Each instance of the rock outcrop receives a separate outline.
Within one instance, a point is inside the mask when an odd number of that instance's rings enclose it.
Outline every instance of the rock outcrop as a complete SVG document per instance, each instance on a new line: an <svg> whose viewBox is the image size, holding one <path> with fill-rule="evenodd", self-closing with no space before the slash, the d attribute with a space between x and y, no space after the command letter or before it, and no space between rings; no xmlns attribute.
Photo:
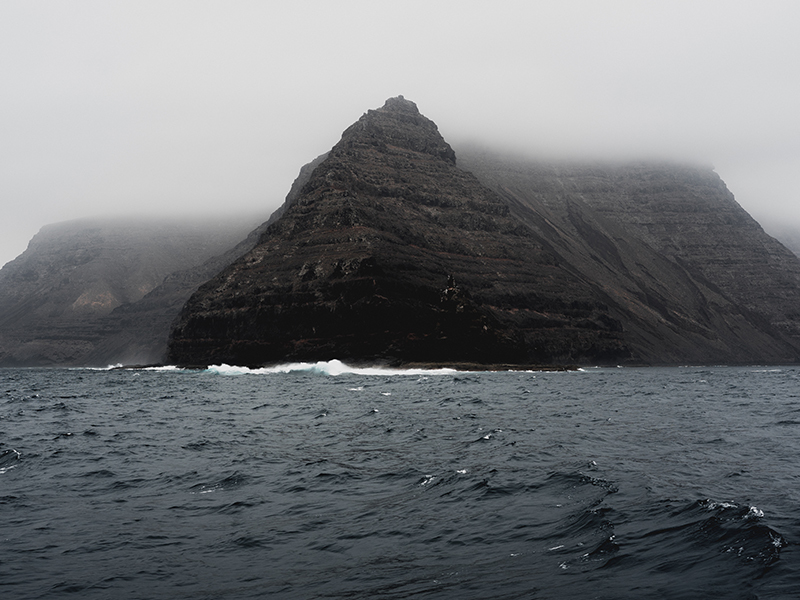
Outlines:
<svg viewBox="0 0 800 600"><path fill-rule="evenodd" d="M458 167L454 151L413 103L398 96L351 125L252 249L200 288L185 305L170 338L168 361L189 366L225 362L252 366L291 360L339 359L373 362L577 363L796 362L799 353L789 308L799 294L791 260L775 271L787 274L780 302L770 302L769 291L754 295L734 283L770 252L787 262L779 246L725 261L727 249L713 245L715 236L736 235L743 227L754 240L761 235L711 171L652 166L618 177L614 171L581 167L565 177L555 167L499 166L484 157ZM708 227L686 238L673 236L684 210L706 214ZM725 286L725 268L733 273Z"/></svg>

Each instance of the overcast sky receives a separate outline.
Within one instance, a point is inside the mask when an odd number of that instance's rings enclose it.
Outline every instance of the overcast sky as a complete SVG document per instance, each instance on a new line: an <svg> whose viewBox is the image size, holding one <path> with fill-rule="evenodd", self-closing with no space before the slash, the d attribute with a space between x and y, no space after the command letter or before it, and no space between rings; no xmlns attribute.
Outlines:
<svg viewBox="0 0 800 600"><path fill-rule="evenodd" d="M300 167L338 142L342 131L366 111L399 94L415 102L454 147L472 140L538 155L610 157L659 157L712 163L742 206L769 228L770 222L800 224L800 1L684 0L360 1L40 0L1 0L0 19L0 266L24 251L30 238L46 223L94 215L262 212L266 216L281 203Z"/></svg>

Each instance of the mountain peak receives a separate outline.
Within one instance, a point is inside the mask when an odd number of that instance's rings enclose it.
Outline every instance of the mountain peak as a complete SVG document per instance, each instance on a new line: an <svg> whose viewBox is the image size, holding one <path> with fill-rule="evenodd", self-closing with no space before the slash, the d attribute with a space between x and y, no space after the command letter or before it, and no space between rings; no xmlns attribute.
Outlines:
<svg viewBox="0 0 800 600"><path fill-rule="evenodd" d="M507 203L455 164L455 154L432 121L420 114L414 103L399 97L389 99L383 107L369 111L343 133L342 138L312 173L296 199L263 235L259 245L197 291L184 307L170 338L169 363L196 365L220 362L253 366L288 360L345 360L398 363L421 361L527 364L587 356L618 362L629 355L615 320L594 287L560 266L558 258L541 243L540 237L514 218ZM562 338L579 328L570 356L562 351ZM562 296L572 304L562 312ZM544 329L542 322L558 324Z"/></svg>
<svg viewBox="0 0 800 600"><path fill-rule="evenodd" d="M405 99L403 95L399 95L395 97L387 99L383 106L377 110L385 111L389 111L416 114L420 114L416 104L409 100Z"/></svg>
<svg viewBox="0 0 800 600"><path fill-rule="evenodd" d="M342 360L379 363L580 364L743 362L757 356L792 361L798 344L759 315L752 317L721 289L694 274L690 255L677 262L636 236L636 223L656 223L665 231L676 232L687 206L676 202L684 197L694 208L691 216L718 214L720 205L739 214L732 197L721 195L717 182L698 187L696 176L650 169L635 177L608 173L608 183L598 187L596 168L568 187L560 170L549 180L540 166L517 174L506 165L483 165L484 178L494 189L455 164L455 154L434 123L419 112L415 104L399 96L366 113L343 133L342 138L314 169L279 219L267 228L256 246L196 291L183 308L170 336L168 362L182 365L233 364L255 366L284 361ZM731 221L703 220L715 232L706 248L741 273L722 240L731 238ZM653 207L667 202L677 210L656 222ZM653 176L660 171L671 185L653 185ZM800 273L800 262L781 270L782 274ZM632 197L634 189L637 206L622 206L623 199ZM609 197L591 203L598 189ZM739 219L736 232L747 233ZM624 218L637 209L633 221Z"/></svg>
<svg viewBox="0 0 800 600"><path fill-rule="evenodd" d="M359 120L344 131L341 141L332 150L333 155L341 152L348 154L358 148L376 150L380 152L391 152L399 150L408 150L434 156L455 165L456 159L455 153L439 132L435 123L420 113L415 103L400 95L388 99L381 108L368 110Z"/></svg>

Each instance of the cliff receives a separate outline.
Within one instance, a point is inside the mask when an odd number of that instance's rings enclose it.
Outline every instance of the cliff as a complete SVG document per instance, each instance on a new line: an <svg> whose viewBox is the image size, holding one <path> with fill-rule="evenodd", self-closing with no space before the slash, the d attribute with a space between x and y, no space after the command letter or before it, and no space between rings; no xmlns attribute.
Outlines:
<svg viewBox="0 0 800 600"><path fill-rule="evenodd" d="M398 96L351 125L252 249L196 291L185 305L170 338L168 361L189 366L221 362L254 365L291 360L339 359L370 362L583 363L789 362L797 360L796 318L790 309L798 297L797 260L759 229L710 170L659 165L613 168L520 164L476 154L457 165L454 151L413 103ZM745 244L722 243L725 238L750 240ZM739 280L756 278L749 288Z"/></svg>
<svg viewBox="0 0 800 600"><path fill-rule="evenodd" d="M548 165L475 151L462 153L461 166L473 172L486 184L512 203L518 203L561 224L570 235L592 243L593 236L573 222L576 205L615 234L604 237L605 248L623 237L636 240L685 270L698 285L709 291L703 294L718 309L724 307L718 299L712 301L708 294L712 292L736 306L753 321L767 320L759 326L772 336L794 348L800 347L800 262L795 254L771 236L739 205L718 175L709 168L687 165L642 163L618 165ZM690 305L693 294L683 289L676 301ZM631 262L632 255L617 248L619 253ZM604 255L595 240L595 257ZM787 349L784 358L790 360L792 351Z"/></svg>

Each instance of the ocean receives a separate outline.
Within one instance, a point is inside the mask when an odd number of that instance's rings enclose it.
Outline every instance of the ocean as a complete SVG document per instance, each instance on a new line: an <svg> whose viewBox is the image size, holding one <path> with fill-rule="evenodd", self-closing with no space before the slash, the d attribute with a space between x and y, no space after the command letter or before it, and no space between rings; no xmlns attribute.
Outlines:
<svg viewBox="0 0 800 600"><path fill-rule="evenodd" d="M0 369L0 597L6 599L205 599L294 598L483 599L800 598L800 368L780 367L597 368L568 372L484 372L359 370L334 362L253 371L222 366L203 371L176 370Z"/></svg>

